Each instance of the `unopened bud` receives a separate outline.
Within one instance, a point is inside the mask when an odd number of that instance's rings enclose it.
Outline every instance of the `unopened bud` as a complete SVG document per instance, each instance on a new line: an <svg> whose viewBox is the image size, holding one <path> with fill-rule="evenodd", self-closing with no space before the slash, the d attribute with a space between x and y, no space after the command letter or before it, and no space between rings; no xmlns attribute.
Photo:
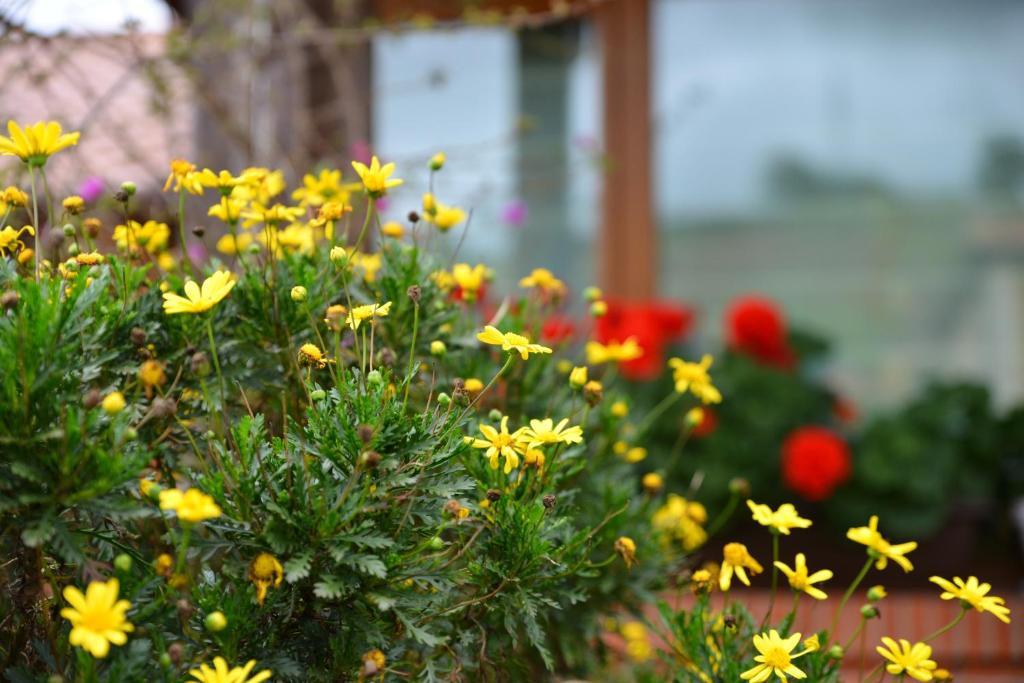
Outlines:
<svg viewBox="0 0 1024 683"><path fill-rule="evenodd" d="M0 298L0 305L5 310L13 310L18 304L20 300L20 295L14 291L6 291Z"/></svg>
<svg viewBox="0 0 1024 683"><path fill-rule="evenodd" d="M555 507L556 503L556 498L554 494L549 493L544 496L542 500L542 503L545 509L551 510Z"/></svg>
<svg viewBox="0 0 1024 683"><path fill-rule="evenodd" d="M291 289L290 294L292 300L296 302L300 302L304 301L307 297L307 289L303 286L296 286Z"/></svg>
<svg viewBox="0 0 1024 683"><path fill-rule="evenodd" d="M177 403L173 398L167 397L157 397L152 400L151 411L154 417L161 418L167 418L172 417L176 414L177 408Z"/></svg>
<svg viewBox="0 0 1024 683"><path fill-rule="evenodd" d="M130 571L132 566L132 557L125 553L120 553L114 559L113 565L119 572L126 573Z"/></svg>
<svg viewBox="0 0 1024 683"><path fill-rule="evenodd" d="M198 238L202 238L205 234L205 228L202 226L194 226L192 229L192 234Z"/></svg>
<svg viewBox="0 0 1024 683"><path fill-rule="evenodd" d="M372 386L378 386L382 385L384 381L382 376L379 370L373 370L367 373L366 379L367 383Z"/></svg>
<svg viewBox="0 0 1024 683"><path fill-rule="evenodd" d="M326 391L322 389L316 389L310 392L310 399L314 401L323 401L326 397Z"/></svg>
<svg viewBox="0 0 1024 683"><path fill-rule="evenodd" d="M497 409L491 409L488 414L488 419L491 421L497 422L501 420L503 416L502 412Z"/></svg>
<svg viewBox="0 0 1024 683"><path fill-rule="evenodd" d="M861 616L866 620L876 618L879 616L879 612L876 606L872 604L868 604L861 607L860 612Z"/></svg>
<svg viewBox="0 0 1024 683"><path fill-rule="evenodd" d="M842 646L836 644L829 648L827 652L829 658L836 660L840 660L845 656L845 652Z"/></svg>
<svg viewBox="0 0 1024 683"><path fill-rule="evenodd" d="M497 489L489 489L486 493L486 498L493 503L497 501L501 498L501 492Z"/></svg>
<svg viewBox="0 0 1024 683"><path fill-rule="evenodd" d="M130 338L133 344L138 347L145 345L148 336L146 331L142 328L138 327L133 327L130 333Z"/></svg>
<svg viewBox="0 0 1024 683"><path fill-rule="evenodd" d="M133 196L137 191L137 187L135 183L131 181L124 181L120 187L121 191L125 193L129 197Z"/></svg>
<svg viewBox="0 0 1024 683"><path fill-rule="evenodd" d="M172 663L176 666L181 663L184 652L184 648L181 644L176 642L171 644L167 649L167 653Z"/></svg>
<svg viewBox="0 0 1024 683"><path fill-rule="evenodd" d="M439 340L431 341L430 348L430 354L436 357L441 357L446 354L447 348L444 342Z"/></svg>
<svg viewBox="0 0 1024 683"><path fill-rule="evenodd" d="M184 598L182 598L176 601L176 608L180 618L187 621L194 612L194 608L190 601Z"/></svg>
<svg viewBox="0 0 1024 683"><path fill-rule="evenodd" d="M361 456L361 461L364 466L370 469L375 469L380 464L381 456L378 452L371 450L367 450Z"/></svg>
<svg viewBox="0 0 1024 683"><path fill-rule="evenodd" d="M731 494L746 498L750 497L751 489L748 479L736 477L729 481L729 490Z"/></svg>
<svg viewBox="0 0 1024 683"><path fill-rule="evenodd" d="M407 288L407 296L416 304L418 304L421 298L421 287L418 285L412 285Z"/></svg>
<svg viewBox="0 0 1024 683"><path fill-rule="evenodd" d="M438 404L442 406L446 406L450 405L451 401L451 397L445 392L438 393L437 400Z"/></svg>
<svg viewBox="0 0 1024 683"><path fill-rule="evenodd" d="M72 237L76 234L76 230L74 225L70 224L66 224L62 227L62 231L65 237Z"/></svg>
<svg viewBox="0 0 1024 683"><path fill-rule="evenodd" d="M373 440L374 434L374 428L368 424L362 424L357 427L357 436L363 444L368 444Z"/></svg>
<svg viewBox="0 0 1024 683"><path fill-rule="evenodd" d="M420 222L420 216L417 211L413 210L408 213L407 218L409 222L414 224Z"/></svg>
<svg viewBox="0 0 1024 683"><path fill-rule="evenodd" d="M204 622L206 629L212 632L219 632L225 629L228 623L225 615L220 611L215 611L210 613L205 617Z"/></svg>

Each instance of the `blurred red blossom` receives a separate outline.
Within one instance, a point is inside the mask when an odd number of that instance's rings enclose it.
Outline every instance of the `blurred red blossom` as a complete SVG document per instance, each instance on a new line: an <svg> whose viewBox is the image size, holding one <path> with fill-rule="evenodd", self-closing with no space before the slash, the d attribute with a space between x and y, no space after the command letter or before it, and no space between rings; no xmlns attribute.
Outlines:
<svg viewBox="0 0 1024 683"><path fill-rule="evenodd" d="M850 450L844 440L832 431L823 427L805 426L792 431L784 442L782 448L782 478L788 487L810 501L821 501L831 497L836 488L850 477L852 471Z"/></svg>
<svg viewBox="0 0 1024 683"><path fill-rule="evenodd" d="M703 438L711 435L717 428L719 420L717 413L713 409L708 406L701 406L702 415L701 420L693 429L692 436L696 438Z"/></svg>
<svg viewBox="0 0 1024 683"><path fill-rule="evenodd" d="M791 369L795 362L795 355L789 346L785 318L775 301L759 295L745 295L735 298L730 304L725 315L727 343L733 351L751 356L760 363L785 369Z"/></svg>
<svg viewBox="0 0 1024 683"><path fill-rule="evenodd" d="M565 316L556 314L552 314L545 321L542 327L541 334L541 340L551 343L557 344L571 340L575 334L576 330L576 323L572 318Z"/></svg>
<svg viewBox="0 0 1024 683"><path fill-rule="evenodd" d="M632 336L643 350L643 355L635 360L623 362L619 367L625 377L635 380L647 380L656 378L663 371L665 347L671 342L681 338L688 333L693 323L694 315L692 310L679 304L657 301L629 302L622 300L606 299L607 313L595 320L595 337L600 343L623 342Z"/></svg>

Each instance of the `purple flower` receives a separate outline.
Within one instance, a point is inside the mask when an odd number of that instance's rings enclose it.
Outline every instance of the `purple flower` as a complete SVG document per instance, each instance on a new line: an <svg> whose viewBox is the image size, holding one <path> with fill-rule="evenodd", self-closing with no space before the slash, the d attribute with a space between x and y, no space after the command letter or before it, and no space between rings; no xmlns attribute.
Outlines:
<svg viewBox="0 0 1024 683"><path fill-rule="evenodd" d="M513 227L520 227L526 222L528 215L528 207L525 201L518 199L507 204L501 211L501 220L506 224Z"/></svg>
<svg viewBox="0 0 1024 683"><path fill-rule="evenodd" d="M369 164L372 156L370 144L368 142L361 140L357 140L352 143L349 150L351 158L365 164Z"/></svg>
<svg viewBox="0 0 1024 683"><path fill-rule="evenodd" d="M388 197L384 196L386 197L381 197L375 200L375 205L378 212L382 213L387 211L390 205L390 201Z"/></svg>
<svg viewBox="0 0 1024 683"><path fill-rule="evenodd" d="M104 182L102 178L98 176L89 176L80 185L77 193L85 201L91 203L97 200L102 194L104 190Z"/></svg>
<svg viewBox="0 0 1024 683"><path fill-rule="evenodd" d="M186 251L190 260L194 263L204 263L208 256L207 250L203 244L192 240L187 246Z"/></svg>

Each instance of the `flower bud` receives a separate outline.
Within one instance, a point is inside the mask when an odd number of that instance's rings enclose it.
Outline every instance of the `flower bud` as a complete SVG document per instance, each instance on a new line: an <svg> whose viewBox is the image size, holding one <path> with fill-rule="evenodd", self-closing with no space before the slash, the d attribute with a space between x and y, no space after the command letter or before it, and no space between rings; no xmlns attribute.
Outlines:
<svg viewBox="0 0 1024 683"><path fill-rule="evenodd" d="M751 489L748 479L737 477L729 481L729 491L731 494L746 498L750 497Z"/></svg>
<svg viewBox="0 0 1024 683"><path fill-rule="evenodd" d="M310 392L310 399L314 401L323 401L326 397L326 391L322 389L316 389Z"/></svg>
<svg viewBox="0 0 1024 683"><path fill-rule="evenodd" d="M114 391L103 398L101 404L104 411L109 415L115 415L121 412L126 406L126 402L122 393L118 391Z"/></svg>
<svg viewBox="0 0 1024 683"><path fill-rule="evenodd" d="M180 618L184 621L186 621L191 617L194 612L194 607L190 601L184 598L182 598L176 601L176 609Z"/></svg>
<svg viewBox="0 0 1024 683"><path fill-rule="evenodd" d="M71 243L73 244L68 245L67 249L69 256L77 256L80 252L78 245Z"/></svg>
<svg viewBox="0 0 1024 683"><path fill-rule="evenodd" d="M18 304L20 300L20 295L14 291L6 291L0 298L0 305L5 310L13 310Z"/></svg>
<svg viewBox="0 0 1024 683"><path fill-rule="evenodd" d="M135 195L137 191L137 187L135 183L131 181L125 181L120 185L120 190L125 193L129 197Z"/></svg>
<svg viewBox="0 0 1024 683"><path fill-rule="evenodd" d="M123 204L127 203L130 198L129 194L123 190L119 190L114 193L113 198L119 203Z"/></svg>
<svg viewBox="0 0 1024 683"><path fill-rule="evenodd" d="M192 229L192 234L198 238L202 238L205 234L205 227L196 225Z"/></svg>
<svg viewBox="0 0 1024 683"><path fill-rule="evenodd" d="M572 369L569 375L569 383L572 388L578 390L588 383L588 368L585 366L579 366Z"/></svg>
<svg viewBox="0 0 1024 683"><path fill-rule="evenodd" d="M201 351L197 351L190 357L190 366L193 373L200 377L204 377L210 374L211 366L209 360L205 352Z"/></svg>
<svg viewBox="0 0 1024 683"><path fill-rule="evenodd" d="M125 441L135 441L138 437L138 433L136 429L131 427L125 429L123 434Z"/></svg>
<svg viewBox="0 0 1024 683"><path fill-rule="evenodd" d="M307 297L307 289L302 286L294 286L290 292L291 299L296 302L300 302L304 301Z"/></svg>
<svg viewBox="0 0 1024 683"><path fill-rule="evenodd" d="M437 340L433 340L430 345L430 354L436 357L441 357L446 354L447 348L443 341Z"/></svg>
<svg viewBox="0 0 1024 683"><path fill-rule="evenodd" d="M444 542L439 536L435 536L430 539L428 544L431 549L436 550L441 550L444 546Z"/></svg>
<svg viewBox="0 0 1024 683"><path fill-rule="evenodd" d="M368 424L362 424L357 427L357 436L363 444L368 444L372 442L374 435L374 428Z"/></svg>
<svg viewBox="0 0 1024 683"><path fill-rule="evenodd" d="M95 239L99 234L102 228L102 222L96 218L91 217L85 219L83 222L83 230L88 237Z"/></svg>
<svg viewBox="0 0 1024 683"><path fill-rule="evenodd" d="M159 662L162 667L166 668L170 668L172 664L171 656L166 652L162 652L159 658Z"/></svg>
<svg viewBox="0 0 1024 683"><path fill-rule="evenodd" d="M879 617L879 612L876 606L872 604L868 604L861 607L860 612L863 619L867 620Z"/></svg>
<svg viewBox="0 0 1024 683"><path fill-rule="evenodd" d="M132 566L132 557L124 552L116 556L113 563L116 570L123 573L126 573L130 571Z"/></svg>
<svg viewBox="0 0 1024 683"><path fill-rule="evenodd" d="M644 475L642 479L642 484L645 490L650 493L656 493L662 489L665 484L661 475L655 472L651 472Z"/></svg>
<svg viewBox="0 0 1024 683"><path fill-rule="evenodd" d="M544 496L542 500L542 503L545 509L551 510L555 507L556 503L556 498L554 494L549 493Z"/></svg>
<svg viewBox="0 0 1024 683"><path fill-rule="evenodd" d="M375 369L367 373L366 380L369 385L377 387L382 385L384 381L380 371Z"/></svg>
<svg viewBox="0 0 1024 683"><path fill-rule="evenodd" d="M583 388L584 398L587 403L592 407L593 407L599 404L603 398L603 386L600 382L593 380L586 382Z"/></svg>
<svg viewBox="0 0 1024 683"><path fill-rule="evenodd" d="M413 210L408 213L407 218L409 222L414 224L419 222L421 217L417 211Z"/></svg>
<svg viewBox="0 0 1024 683"><path fill-rule="evenodd" d="M829 648L827 652L828 657L835 660L840 660L844 657L845 653L843 647L837 644Z"/></svg>
<svg viewBox="0 0 1024 683"><path fill-rule="evenodd" d="M343 268L348 262L349 259L347 251L343 247L335 246L330 250L329 255L330 260L336 265Z"/></svg>
<svg viewBox="0 0 1024 683"><path fill-rule="evenodd" d="M207 615L204 620L204 625L206 629L212 632L219 632L225 629L228 623L225 615L220 611L214 611Z"/></svg>
<svg viewBox="0 0 1024 683"><path fill-rule="evenodd" d="M497 409L491 409L488 414L488 419L491 421L497 422L501 420L503 416L502 412Z"/></svg>
<svg viewBox="0 0 1024 683"><path fill-rule="evenodd" d="M76 233L75 225L70 224L66 224L62 227L62 231L65 237L73 237Z"/></svg>
<svg viewBox="0 0 1024 683"><path fill-rule="evenodd" d="M446 156L443 152L439 152L432 156L429 162L429 166L432 171L438 171L442 169L446 161Z"/></svg>
<svg viewBox="0 0 1024 683"><path fill-rule="evenodd" d="M369 469L374 469L380 464L381 456L377 451L369 450L362 453L360 458L363 465Z"/></svg>
<svg viewBox="0 0 1024 683"><path fill-rule="evenodd" d="M181 644L176 642L170 645L167 650L167 654L171 662L176 666L180 664L182 660L184 652L184 648Z"/></svg>
<svg viewBox="0 0 1024 683"><path fill-rule="evenodd" d="M595 317L602 317L606 315L608 310L607 303L602 300L592 302L590 309L591 314Z"/></svg>
<svg viewBox="0 0 1024 683"><path fill-rule="evenodd" d="M486 496L487 500L493 503L498 501L501 497L501 491L497 489L487 489Z"/></svg>
<svg viewBox="0 0 1024 683"><path fill-rule="evenodd" d="M410 285L407 290L407 296L415 303L413 304L418 304L421 298L421 289L419 285Z"/></svg>
<svg viewBox="0 0 1024 683"><path fill-rule="evenodd" d="M871 603L877 602L887 597L887 593L883 585L876 585L868 589L867 594L867 598Z"/></svg>
<svg viewBox="0 0 1024 683"><path fill-rule="evenodd" d="M583 298L587 301L592 303L601 299L603 295L601 289L595 286L591 286L583 289Z"/></svg>
<svg viewBox="0 0 1024 683"><path fill-rule="evenodd" d="M449 406L451 402L451 398L446 392L440 392L437 397L437 401L440 406Z"/></svg>
<svg viewBox="0 0 1024 683"><path fill-rule="evenodd" d="M130 338L133 344L138 347L141 347L145 345L148 336L146 331L142 328L138 327L133 327L130 333Z"/></svg>
<svg viewBox="0 0 1024 683"><path fill-rule="evenodd" d="M154 417L159 418L167 418L172 417L176 414L177 408L177 403L173 398L167 397L157 397L153 399L151 406L151 411Z"/></svg>

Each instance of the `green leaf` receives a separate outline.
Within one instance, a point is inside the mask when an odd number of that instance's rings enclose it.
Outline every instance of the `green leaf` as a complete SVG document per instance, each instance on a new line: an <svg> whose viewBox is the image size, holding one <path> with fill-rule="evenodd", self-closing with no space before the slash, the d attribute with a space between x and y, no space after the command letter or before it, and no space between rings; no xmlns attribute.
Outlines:
<svg viewBox="0 0 1024 683"><path fill-rule="evenodd" d="M284 563L285 577L289 583L294 583L301 579L307 578L310 574L312 555L311 553L303 553L288 560Z"/></svg>

